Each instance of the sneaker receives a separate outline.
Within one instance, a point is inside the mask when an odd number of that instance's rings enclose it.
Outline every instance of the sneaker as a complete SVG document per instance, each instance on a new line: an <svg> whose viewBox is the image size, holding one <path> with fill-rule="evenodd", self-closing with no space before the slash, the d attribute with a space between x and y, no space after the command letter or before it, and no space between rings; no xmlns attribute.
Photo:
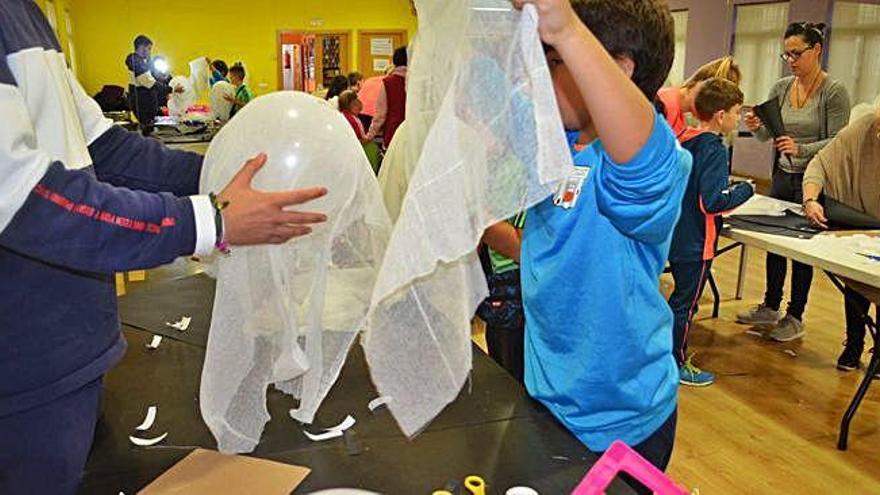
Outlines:
<svg viewBox="0 0 880 495"><path fill-rule="evenodd" d="M775 327L767 334L767 338L779 342L788 342L796 339L801 338L805 335L805 331L803 323L798 319L790 315L786 315L783 319L779 321Z"/></svg>
<svg viewBox="0 0 880 495"><path fill-rule="evenodd" d="M863 349L860 347L854 346L850 346L845 343L845 347L837 362L837 369L843 371L847 372L862 368L864 366L860 360Z"/></svg>
<svg viewBox="0 0 880 495"><path fill-rule="evenodd" d="M736 317L736 321L741 324L758 325L770 325L778 323L782 319L783 315L777 310L775 310L762 303L747 310L737 313Z"/></svg>
<svg viewBox="0 0 880 495"><path fill-rule="evenodd" d="M680 384L688 386L699 387L703 387L713 384L715 376L711 373L700 369L693 365L690 358L686 363L680 367Z"/></svg>

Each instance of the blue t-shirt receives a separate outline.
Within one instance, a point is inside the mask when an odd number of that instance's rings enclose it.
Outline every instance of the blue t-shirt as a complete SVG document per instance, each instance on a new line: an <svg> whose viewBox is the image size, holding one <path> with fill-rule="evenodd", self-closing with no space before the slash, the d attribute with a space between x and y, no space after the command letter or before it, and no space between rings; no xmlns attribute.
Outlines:
<svg viewBox="0 0 880 495"><path fill-rule="evenodd" d="M531 395L544 404L590 451L605 451L615 439L634 446L645 440L664 423L676 408L678 369L672 354L672 314L659 289L659 278L665 264L691 166L691 155L680 147L664 119L656 117L653 133L644 147L628 164L614 164L598 140L579 153L573 153L575 165L590 169L576 205L568 210L555 205L551 197L529 210L524 235L521 266L522 288L526 316L525 381Z"/></svg>

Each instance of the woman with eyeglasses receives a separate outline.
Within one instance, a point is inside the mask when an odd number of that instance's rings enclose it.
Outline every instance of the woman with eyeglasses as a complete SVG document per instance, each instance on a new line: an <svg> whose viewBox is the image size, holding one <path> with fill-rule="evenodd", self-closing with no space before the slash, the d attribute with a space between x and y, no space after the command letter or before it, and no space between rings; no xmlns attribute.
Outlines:
<svg viewBox="0 0 880 495"><path fill-rule="evenodd" d="M776 138L771 189L770 195L775 198L798 203L804 203L802 184L805 170L812 158L829 143L848 122L850 113L850 100L843 83L832 78L822 69L822 55L825 44L825 24L791 23L784 35L784 52L780 57L787 63L792 75L781 79L771 89L769 99L778 99L786 135ZM813 267L793 261L791 299L785 315L780 312L788 261L783 257L768 253L766 264L766 291L763 303L738 314L737 322L754 325L774 325L766 337L779 342L788 342L805 336L803 317L813 276ZM746 125L759 141L765 142L771 139L771 135L753 112L746 114Z"/></svg>

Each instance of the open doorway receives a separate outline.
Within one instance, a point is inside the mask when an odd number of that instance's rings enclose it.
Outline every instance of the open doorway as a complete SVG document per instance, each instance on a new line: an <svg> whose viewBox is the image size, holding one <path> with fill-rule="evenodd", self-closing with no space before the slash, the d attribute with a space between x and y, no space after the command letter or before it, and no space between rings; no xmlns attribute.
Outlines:
<svg viewBox="0 0 880 495"><path fill-rule="evenodd" d="M329 85L332 78L338 75L347 75L351 70L351 36L348 32L302 31L281 31L278 36L279 88L313 93Z"/></svg>

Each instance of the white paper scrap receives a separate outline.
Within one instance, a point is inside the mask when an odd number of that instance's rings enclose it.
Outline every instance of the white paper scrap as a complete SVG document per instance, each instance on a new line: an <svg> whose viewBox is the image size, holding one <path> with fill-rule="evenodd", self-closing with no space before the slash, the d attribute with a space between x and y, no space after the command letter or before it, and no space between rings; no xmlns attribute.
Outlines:
<svg viewBox="0 0 880 495"><path fill-rule="evenodd" d="M392 402L392 398L387 396L384 396L371 400L368 405L368 409L372 412L375 412L376 409L391 402Z"/></svg>
<svg viewBox="0 0 880 495"><path fill-rule="evenodd" d="M154 335L150 343L145 346L149 349L150 349L154 350L158 348L162 341L163 337L159 335Z"/></svg>
<svg viewBox="0 0 880 495"><path fill-rule="evenodd" d="M137 446L142 446L142 447L155 445L164 440L168 436L167 432L156 438L149 439L145 439L129 436L131 443Z"/></svg>
<svg viewBox="0 0 880 495"><path fill-rule="evenodd" d="M174 323L166 322L166 326L171 327L169 328L174 328L182 332L188 329L192 320L192 318L188 316L183 316L180 320Z"/></svg>
<svg viewBox="0 0 880 495"><path fill-rule="evenodd" d="M145 431L152 427L155 421L157 413L157 406L149 406L147 412L146 416L144 420L140 425L136 427L136 430Z"/></svg>
<svg viewBox="0 0 880 495"><path fill-rule="evenodd" d="M357 421L349 414L339 425L326 429L324 433L314 434L304 431L302 432L312 441L323 441L343 436L344 432L353 426Z"/></svg>

